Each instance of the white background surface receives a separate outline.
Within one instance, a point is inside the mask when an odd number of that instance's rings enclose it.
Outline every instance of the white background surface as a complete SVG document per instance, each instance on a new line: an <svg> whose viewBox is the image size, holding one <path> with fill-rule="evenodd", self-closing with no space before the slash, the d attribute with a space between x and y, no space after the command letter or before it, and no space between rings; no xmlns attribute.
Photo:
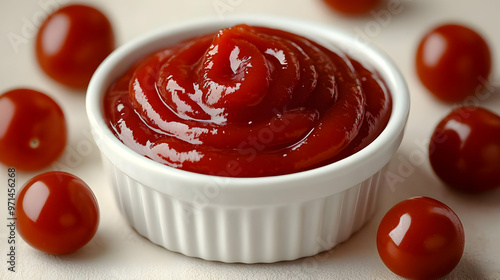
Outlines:
<svg viewBox="0 0 500 280"><path fill-rule="evenodd" d="M378 210L372 220L349 240L333 249L315 256L289 262L251 265L210 262L170 252L149 242L130 229L118 211L108 180L102 169L99 152L91 140L84 104L85 92L68 90L49 79L41 71L35 61L33 45L37 27L48 12L71 1L65 0L0 0L0 93L20 86L40 90L52 96L61 106L66 115L69 128L69 141L65 153L49 170L64 170L81 177L93 190L100 205L101 219L98 231L92 241L79 251L66 256L53 256L38 252L16 237L16 272L7 271L8 236L7 223L7 167L0 165L0 279L253 279L399 279L384 266L377 253L375 240L378 224L387 210L401 200L418 195L426 195L442 201L452 208L461 218L466 234L465 252L460 263L446 279L500 279L500 190L481 195L473 196L455 192L444 186L433 173L428 163L425 146L435 126L451 109L452 105L440 103L421 86L414 71L414 55L418 42L426 31L437 24L453 21L471 26L481 33L488 41L494 57L494 72L491 79L492 93L479 100L481 105L500 114L500 39L498 17L500 0L402 0L398 12L390 14L384 4L377 14L369 14L363 17L351 18L340 15L331 10L320 0L240 0L126 1L114 0L85 2L99 8L109 16L116 33L117 44L120 45L150 30L180 21L199 17L259 13L298 18L326 24L356 35L377 45L390 55L406 77L412 100L410 116L402 145L390 164L388 172L398 175L401 180L382 189ZM17 173L17 188L37 173ZM14 45L9 39L14 33L24 40Z"/></svg>

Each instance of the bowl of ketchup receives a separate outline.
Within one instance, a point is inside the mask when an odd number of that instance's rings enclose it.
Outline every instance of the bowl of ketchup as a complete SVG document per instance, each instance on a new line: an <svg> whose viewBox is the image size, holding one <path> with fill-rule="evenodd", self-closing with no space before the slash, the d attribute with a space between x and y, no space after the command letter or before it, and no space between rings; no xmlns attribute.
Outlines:
<svg viewBox="0 0 500 280"><path fill-rule="evenodd" d="M381 51L329 26L289 19L254 16L241 16L227 19L201 19L168 26L147 34L125 44L113 52L97 69L88 87L86 106L95 141L99 148L121 212L136 231L156 244L185 255L223 262L264 263L296 259L325 251L346 240L370 219L375 210L378 190L384 183L383 176L384 168L400 145L409 111L409 94L404 78L391 60Z"/></svg>

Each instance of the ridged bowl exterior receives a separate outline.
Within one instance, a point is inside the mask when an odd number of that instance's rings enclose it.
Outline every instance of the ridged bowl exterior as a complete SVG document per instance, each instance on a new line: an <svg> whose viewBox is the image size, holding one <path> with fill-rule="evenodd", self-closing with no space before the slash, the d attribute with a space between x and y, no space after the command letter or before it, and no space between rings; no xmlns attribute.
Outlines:
<svg viewBox="0 0 500 280"><path fill-rule="evenodd" d="M115 167L109 161L104 160L112 181L113 189L120 209L132 227L139 233L153 242L170 250L190 256L216 261L249 263L272 262L295 259L316 254L329 249L346 240L369 220L375 211L378 191L383 172L379 171L367 180L342 192L325 197L304 201L294 201L288 204L259 207L246 206L238 207L222 207L215 205L198 206L192 202L182 201L174 197L163 194L132 179Z"/></svg>

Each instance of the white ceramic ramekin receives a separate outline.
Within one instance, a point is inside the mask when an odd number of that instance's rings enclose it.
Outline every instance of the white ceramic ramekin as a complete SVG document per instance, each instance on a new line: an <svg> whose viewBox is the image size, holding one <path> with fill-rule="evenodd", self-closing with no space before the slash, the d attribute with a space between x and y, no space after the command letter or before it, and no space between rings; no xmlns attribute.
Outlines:
<svg viewBox="0 0 500 280"><path fill-rule="evenodd" d="M400 145L409 110L409 94L403 77L388 57L376 49L330 27L295 20L254 16L217 19L205 19L172 25L141 37L126 44L114 51L96 71L89 85L87 95L87 111L94 137L109 173L119 206L131 226L139 233L155 243L173 251L209 260L250 263L283 261L313 255L329 249L344 241L368 221L374 212L379 188L384 182L382 175L383 169ZM103 96L110 84L138 59L153 51L173 44L187 38L204 34L241 23L264 26L285 30L308 37L326 46L335 45L380 74L389 87L394 102L389 123L380 136L364 149L349 157L329 165L303 172L280 176L257 178L229 178L197 174L165 166L135 153L116 138L108 127L103 116Z"/></svg>

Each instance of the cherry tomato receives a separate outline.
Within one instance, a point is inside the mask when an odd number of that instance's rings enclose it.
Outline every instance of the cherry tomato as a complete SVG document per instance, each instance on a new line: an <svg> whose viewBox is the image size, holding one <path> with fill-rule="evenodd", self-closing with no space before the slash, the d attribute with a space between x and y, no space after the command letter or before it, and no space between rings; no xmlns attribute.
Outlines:
<svg viewBox="0 0 500 280"><path fill-rule="evenodd" d="M500 116L488 110L478 107L461 107L454 110L439 123L433 133L429 147L429 157L432 168L441 179L450 186L463 191L477 193L500 187Z"/></svg>
<svg viewBox="0 0 500 280"><path fill-rule="evenodd" d="M434 95L439 99L450 103L463 101L467 96L472 96L484 88L484 83L488 80L491 69L491 55L488 45L481 35L469 28L461 25L453 24L447 24L435 28L426 34L421 41L418 47L416 55L416 67L417 73L423 85Z"/></svg>
<svg viewBox="0 0 500 280"><path fill-rule="evenodd" d="M7 92L0 96L0 161L5 165L14 167L21 170L30 171L38 170L48 166L58 158L65 148L67 136L65 120L63 112L57 103L51 98L43 93L29 89L16 89Z"/></svg>
<svg viewBox="0 0 500 280"><path fill-rule="evenodd" d="M99 212L97 200L89 187L80 178L68 173L56 171L44 173L34 177L25 184L17 196L16 204L17 229L19 234L28 244L37 249L52 254L65 254L73 252L85 245L91 240L97 230L99 219Z"/></svg>
<svg viewBox="0 0 500 280"><path fill-rule="evenodd" d="M114 50L114 37L111 25L106 16L96 9L88 6L80 5L70 5L62 8L51 14L42 24L38 32L36 40L36 54L39 64L45 73L56 81L69 87L76 88L86 88L92 75L101 62Z"/></svg>
<svg viewBox="0 0 500 280"><path fill-rule="evenodd" d="M359 15L367 13L376 8L383 0L351 0L345 1L347 0L324 0L331 8L341 13L348 15Z"/></svg>
<svg viewBox="0 0 500 280"><path fill-rule="evenodd" d="M434 199L427 197L415 197L403 201L397 204L387 212L380 223L377 234L377 248L382 261L391 271L400 276L413 279L434 279L445 276L453 270L460 260L464 249L464 233L462 225L457 215L446 205Z"/></svg>

